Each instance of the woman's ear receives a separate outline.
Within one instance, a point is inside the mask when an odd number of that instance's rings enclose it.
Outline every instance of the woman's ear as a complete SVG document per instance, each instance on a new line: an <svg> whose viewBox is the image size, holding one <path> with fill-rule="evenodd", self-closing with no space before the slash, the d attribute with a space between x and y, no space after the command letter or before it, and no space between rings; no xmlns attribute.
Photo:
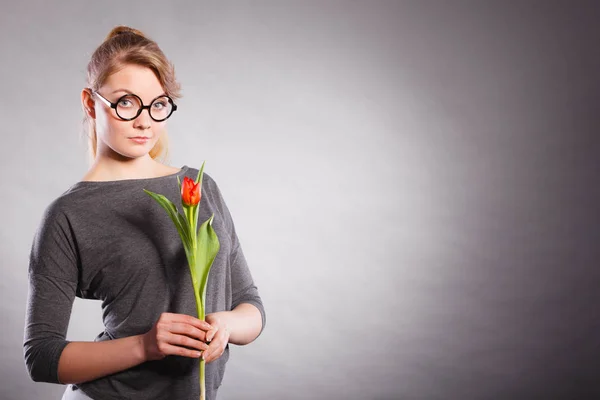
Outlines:
<svg viewBox="0 0 600 400"><path fill-rule="evenodd" d="M81 96L82 106L85 113L87 117L94 119L96 118L95 109L95 103L91 89L87 88L82 90Z"/></svg>

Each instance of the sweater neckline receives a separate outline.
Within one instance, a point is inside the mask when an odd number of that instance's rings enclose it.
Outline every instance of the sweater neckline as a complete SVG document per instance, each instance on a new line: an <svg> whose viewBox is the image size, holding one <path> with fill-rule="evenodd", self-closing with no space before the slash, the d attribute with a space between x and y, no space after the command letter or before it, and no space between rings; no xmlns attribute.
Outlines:
<svg viewBox="0 0 600 400"><path fill-rule="evenodd" d="M139 183L144 183L163 180L172 178L178 176L183 176L189 169L188 165L183 165L179 171L172 174L165 175L156 177L144 178L136 178L115 180L103 181L81 181L77 182L74 186L105 186L125 184L128 185Z"/></svg>

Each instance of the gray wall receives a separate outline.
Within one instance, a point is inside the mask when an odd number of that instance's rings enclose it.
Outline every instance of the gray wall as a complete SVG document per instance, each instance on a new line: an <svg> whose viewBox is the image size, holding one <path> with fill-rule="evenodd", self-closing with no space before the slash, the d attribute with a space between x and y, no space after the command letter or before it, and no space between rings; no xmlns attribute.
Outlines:
<svg viewBox="0 0 600 400"><path fill-rule="evenodd" d="M169 123L172 140L171 164L199 166L203 160L223 190L268 313L267 329L253 345L233 348L220 399L572 399L599 396L600 323L599 168L600 18L597 2L501 1L297 1L81 2L3 1L0 14L1 97L0 205L4 211L0 231L0 315L3 326L0 344L0 397L4 400L61 398L62 386L31 382L23 364L22 347L29 248L43 209L86 172L85 141L81 139L80 92L89 55L114 25L126 24L139 28L157 41L174 63L185 92L179 110ZM100 303L76 300L68 338L91 341L102 329Z"/></svg>

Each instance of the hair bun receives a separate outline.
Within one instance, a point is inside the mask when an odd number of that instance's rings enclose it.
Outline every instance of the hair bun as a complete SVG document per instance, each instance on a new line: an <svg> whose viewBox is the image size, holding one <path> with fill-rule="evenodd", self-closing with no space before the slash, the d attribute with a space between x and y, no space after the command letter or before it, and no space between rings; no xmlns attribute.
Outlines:
<svg viewBox="0 0 600 400"><path fill-rule="evenodd" d="M140 36L146 38L146 36L140 31L136 29L128 27L129 26L117 26L110 31L105 40L106 41L113 38L114 37L123 34L131 34Z"/></svg>

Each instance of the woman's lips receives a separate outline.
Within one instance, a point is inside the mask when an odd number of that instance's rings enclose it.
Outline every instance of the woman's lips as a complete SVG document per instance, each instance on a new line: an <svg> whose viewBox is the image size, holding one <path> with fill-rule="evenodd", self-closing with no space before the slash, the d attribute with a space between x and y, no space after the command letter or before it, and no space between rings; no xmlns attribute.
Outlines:
<svg viewBox="0 0 600 400"><path fill-rule="evenodd" d="M141 144L145 144L149 139L148 137L144 137L141 136L137 137L131 137L130 140L134 141L136 143Z"/></svg>

